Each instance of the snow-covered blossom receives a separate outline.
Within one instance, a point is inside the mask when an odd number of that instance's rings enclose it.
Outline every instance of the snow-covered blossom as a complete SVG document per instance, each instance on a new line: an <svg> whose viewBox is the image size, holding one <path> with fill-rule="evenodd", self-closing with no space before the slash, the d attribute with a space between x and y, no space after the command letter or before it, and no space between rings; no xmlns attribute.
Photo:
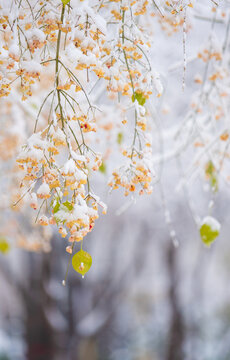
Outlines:
<svg viewBox="0 0 230 360"><path fill-rule="evenodd" d="M155 126L152 108L164 95L163 79L151 58L153 31L151 24L153 19L166 34L170 35L181 30L185 41L189 26L186 22L187 9L194 5L188 1L161 1L159 5L147 0L130 1L126 0L112 0L108 2L71 0L71 2L55 0L42 2L32 1L28 12L28 0L13 1L10 7L7 1L0 1L1 46L0 51L0 96L5 99L14 99L15 93L20 94L20 101L33 100L26 110L35 121L33 130L25 126L24 132L30 133L17 158L17 162L22 172L19 188L27 193L31 208L38 211L36 221L42 225L56 225L61 236L70 242L65 251L72 254L75 242L81 241L93 229L95 221L99 215L99 207L105 214L106 206L91 190L91 178L94 172L106 173L107 169L106 165L117 151L122 159L120 163L108 166L110 175L109 185L111 189L123 188L126 196L136 193L141 195L151 193L156 175L154 165L155 145L151 135ZM218 121L226 115L229 72L223 60L223 49L215 38L210 36L210 46L201 47L197 55L198 61L207 64L214 63L207 77L210 89L202 88L203 93L195 95L191 104L191 111L182 131L177 131L177 138L184 147L193 135L195 139L195 148L206 147L210 145L212 120ZM206 159L202 165L205 170L205 177L214 187L217 175L216 159ZM222 143L228 140L229 134L228 126L219 126L219 139ZM203 86L203 78L198 74L195 79L195 84ZM202 113L206 106L210 106L210 117ZM216 94L225 105L221 106ZM106 150L102 143L110 144ZM223 152L223 146L216 151Z"/></svg>

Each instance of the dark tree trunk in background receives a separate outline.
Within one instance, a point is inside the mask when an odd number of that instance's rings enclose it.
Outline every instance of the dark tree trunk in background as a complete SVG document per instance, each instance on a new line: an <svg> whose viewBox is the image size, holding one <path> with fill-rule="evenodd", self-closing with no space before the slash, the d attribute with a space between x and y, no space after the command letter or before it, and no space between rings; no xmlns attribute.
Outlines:
<svg viewBox="0 0 230 360"><path fill-rule="evenodd" d="M177 292L177 279L178 281L177 274L177 255L178 249L175 248L171 240L170 241L169 246L167 250L167 259L169 278L170 283L169 286L169 299L171 310L171 318L168 337L166 355L166 360L184 360L184 355L183 348L185 336L185 330L184 321L179 302Z"/></svg>
<svg viewBox="0 0 230 360"><path fill-rule="evenodd" d="M44 285L50 273L48 256L42 254L42 261L38 261L38 254L30 254L30 273L28 281L29 281L28 287L23 291L23 295L26 313L25 330L26 334L25 335L26 344L27 348L26 355L27 360L54 360L54 346L52 333L52 329L46 318L45 313L47 305L49 306L49 299L45 290Z"/></svg>
<svg viewBox="0 0 230 360"><path fill-rule="evenodd" d="M27 298L28 314L27 312L26 330L27 360L52 360L53 358L52 333L48 323L45 317L42 309L39 303L34 303L34 301Z"/></svg>

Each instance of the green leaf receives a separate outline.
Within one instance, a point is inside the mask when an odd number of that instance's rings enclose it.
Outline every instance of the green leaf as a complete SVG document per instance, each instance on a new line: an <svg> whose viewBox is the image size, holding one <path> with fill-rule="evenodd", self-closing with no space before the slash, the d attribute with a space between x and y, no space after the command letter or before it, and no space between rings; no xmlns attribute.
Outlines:
<svg viewBox="0 0 230 360"><path fill-rule="evenodd" d="M100 167L99 166L99 171L104 174L106 173L106 166L104 162L103 161Z"/></svg>
<svg viewBox="0 0 230 360"><path fill-rule="evenodd" d="M206 165L205 173L206 175L209 180L211 187L214 192L218 191L218 181L216 169L212 161L209 161Z"/></svg>
<svg viewBox="0 0 230 360"><path fill-rule="evenodd" d="M71 0L61 0L63 4L63 5L67 5L70 1Z"/></svg>
<svg viewBox="0 0 230 360"><path fill-rule="evenodd" d="M206 175L212 176L215 171L216 170L214 165L212 161L209 161L206 165Z"/></svg>
<svg viewBox="0 0 230 360"><path fill-rule="evenodd" d="M219 231L217 230L213 230L210 225L204 223L201 227L200 230L200 235L202 240L206 245L210 245L216 238L219 234Z"/></svg>
<svg viewBox="0 0 230 360"><path fill-rule="evenodd" d="M137 100L139 104L139 105L143 106L145 104L146 100L146 99L143 95L143 94L139 92L135 92L132 96L132 102L136 102L134 101Z"/></svg>
<svg viewBox="0 0 230 360"><path fill-rule="evenodd" d="M54 207L53 208L53 212L54 214L57 213L60 208L60 204L59 201L56 201L56 203Z"/></svg>
<svg viewBox="0 0 230 360"><path fill-rule="evenodd" d="M63 205L70 211L74 210L73 209L73 204L71 202L67 201L62 204Z"/></svg>
<svg viewBox="0 0 230 360"><path fill-rule="evenodd" d="M123 133L121 132L120 131L117 135L117 143L120 145L123 141Z"/></svg>
<svg viewBox="0 0 230 360"><path fill-rule="evenodd" d="M59 210L61 210L67 213L68 213L73 210L73 204L71 202L67 201L61 204L57 201L55 207L53 209L54 217L57 224L61 222L64 224L66 220L64 220L64 221L59 218L59 213L58 215Z"/></svg>
<svg viewBox="0 0 230 360"><path fill-rule="evenodd" d="M218 190L218 181L216 176L214 174L210 179L210 181L211 187L214 192L217 192Z"/></svg>
<svg viewBox="0 0 230 360"><path fill-rule="evenodd" d="M0 238L0 252L4 254L8 253L10 249L10 246L6 239L7 238L1 237Z"/></svg>
<svg viewBox="0 0 230 360"><path fill-rule="evenodd" d="M75 271L79 273L84 276L89 270L92 264L92 258L90 254L85 251L81 249L80 251L75 254L72 258L72 265Z"/></svg>

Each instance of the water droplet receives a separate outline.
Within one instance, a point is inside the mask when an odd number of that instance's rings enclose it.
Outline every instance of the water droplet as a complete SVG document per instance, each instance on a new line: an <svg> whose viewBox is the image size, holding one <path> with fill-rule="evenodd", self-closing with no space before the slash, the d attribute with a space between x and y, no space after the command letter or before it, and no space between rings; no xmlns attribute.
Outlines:
<svg viewBox="0 0 230 360"><path fill-rule="evenodd" d="M212 199L209 203L209 209L213 208L214 205L214 201Z"/></svg>
<svg viewBox="0 0 230 360"><path fill-rule="evenodd" d="M66 281L64 279L62 282L63 287L64 286L66 285Z"/></svg>
<svg viewBox="0 0 230 360"><path fill-rule="evenodd" d="M176 249L179 245L179 243L178 239L174 238L173 240L173 244Z"/></svg>

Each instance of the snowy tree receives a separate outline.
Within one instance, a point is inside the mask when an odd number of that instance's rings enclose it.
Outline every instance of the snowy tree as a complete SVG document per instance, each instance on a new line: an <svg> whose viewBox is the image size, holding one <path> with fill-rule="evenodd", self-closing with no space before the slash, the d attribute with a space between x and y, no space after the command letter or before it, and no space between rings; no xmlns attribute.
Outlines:
<svg viewBox="0 0 230 360"><path fill-rule="evenodd" d="M26 334L29 356L33 360L34 333L31 329L30 314L43 314L38 319L47 341L46 359L52 359L54 349L59 346L60 358L66 355L59 343L59 335L65 333L70 340L69 355L74 353L76 336L88 336L88 347L93 351L80 356L94 358L95 337L108 337L108 341L114 346L111 334L104 329L113 320L117 332L122 331L119 322L129 303L127 299L116 311L120 295L117 290L131 297L135 305L144 279L154 272L154 266L162 272L159 277L163 284L169 283L167 309L171 309L170 330L166 335L167 310L158 302L156 307L163 315L154 322L162 339L168 336L164 351L156 350L157 355L168 360L181 360L186 358L183 351L191 352L187 359L199 359L200 353L205 359L228 358L229 346L221 350L214 341L211 350L202 346L200 335L208 329L208 318L203 313L204 327L194 334L200 319L196 293L203 299L213 297L206 310L213 314L216 304L214 290L204 294L198 286L193 297L194 307L184 315L179 305L180 282L176 280L178 272L195 284L198 277L209 282L209 276L204 271L202 260L208 257L210 245L218 238L227 234L229 174L229 144L230 78L229 55L230 1L146 0L0 0L0 93L1 99L0 160L1 208L0 248L2 259L0 267L3 281L7 280L6 305L12 290L9 284L16 281L15 292L18 299L24 299L27 317ZM128 353L114 354L113 359L128 359L137 356L132 348L133 338L138 337L137 346L142 347L141 338L134 329L127 326L125 338L131 349ZM87 282L83 284L71 271L67 279L71 261L74 269L84 277L93 263L91 253L96 267L87 274ZM214 273L220 270L217 264L210 269L217 291L222 295L224 279L219 286ZM75 314L76 298L79 288L85 307ZM49 309L43 307L31 290L32 285L49 305ZM221 259L229 247L220 243L215 257ZM189 255L197 252L198 244L205 245L196 263ZM66 297L58 300L59 284L62 279L67 288L62 290ZM17 246L28 251L22 254L17 262ZM165 291L166 285L158 285L156 277L157 294ZM134 320L142 323L143 302L141 315ZM189 308L184 294L180 300ZM106 214L108 204L108 214L96 221L101 213ZM154 295L150 292L146 296L146 302ZM56 331L48 343L53 327ZM122 334L118 340L120 347L122 343ZM67 301L69 305L68 312L65 307ZM227 330L224 338L230 337ZM40 257L29 252L40 253ZM199 243L192 242L197 237Z"/></svg>

